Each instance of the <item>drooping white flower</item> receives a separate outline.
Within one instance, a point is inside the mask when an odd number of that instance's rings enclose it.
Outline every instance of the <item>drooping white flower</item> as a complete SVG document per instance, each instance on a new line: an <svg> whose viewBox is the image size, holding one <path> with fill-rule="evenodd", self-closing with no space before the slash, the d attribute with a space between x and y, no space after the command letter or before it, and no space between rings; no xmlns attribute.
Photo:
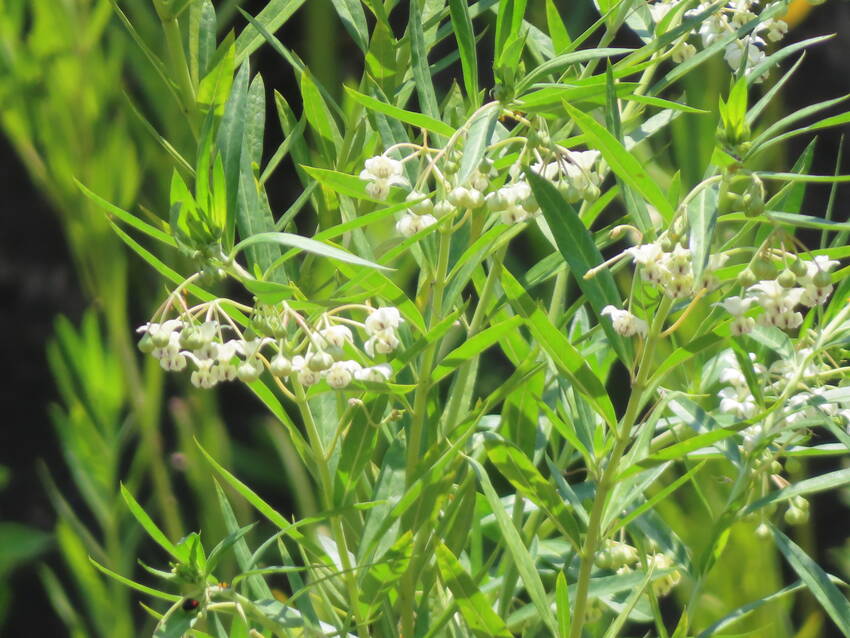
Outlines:
<svg viewBox="0 0 850 638"><path fill-rule="evenodd" d="M731 296L720 302L715 303L712 305L723 307L727 312L735 317L739 317L745 313L756 301L755 297L749 297Z"/></svg>
<svg viewBox="0 0 850 638"><path fill-rule="evenodd" d="M380 365L363 368L355 372L355 378L362 381L382 383L388 381L392 375L392 368L387 364L380 364Z"/></svg>
<svg viewBox="0 0 850 638"><path fill-rule="evenodd" d="M325 377L329 385L336 389L341 389L348 386L354 378L354 374L362 368L357 361L349 360L335 362L328 370Z"/></svg>
<svg viewBox="0 0 850 638"><path fill-rule="evenodd" d="M718 394L720 398L720 410L725 413L731 414L745 420L756 413L757 407L754 397L750 394L746 386L738 386L736 387L728 387L722 388Z"/></svg>
<svg viewBox="0 0 850 638"><path fill-rule="evenodd" d="M411 212L404 215L396 224L396 229L402 236L407 237L414 235L431 226L437 223L437 219L433 215L429 214L418 215Z"/></svg>
<svg viewBox="0 0 850 638"><path fill-rule="evenodd" d="M379 155L366 160L364 164L365 168L360 174L360 178L369 182L366 186L366 191L372 198L381 200L387 197L391 186L408 186L410 182L403 176L403 163L383 155Z"/></svg>
<svg viewBox="0 0 850 638"><path fill-rule="evenodd" d="M329 326L321 330L317 333L324 344L340 348L344 347L345 343L353 343L353 336L351 331L347 326L338 324Z"/></svg>
<svg viewBox="0 0 850 638"><path fill-rule="evenodd" d="M601 313L604 316L610 316L612 321L614 330L620 335L628 337L638 334L642 336L646 336L648 329L648 324L643 320L637 317L627 310L619 309L612 305L605 306Z"/></svg>
<svg viewBox="0 0 850 638"><path fill-rule="evenodd" d="M363 324L367 333L373 336L382 331L387 330L391 330L397 328L403 320L400 313L396 307L381 307L372 311Z"/></svg>

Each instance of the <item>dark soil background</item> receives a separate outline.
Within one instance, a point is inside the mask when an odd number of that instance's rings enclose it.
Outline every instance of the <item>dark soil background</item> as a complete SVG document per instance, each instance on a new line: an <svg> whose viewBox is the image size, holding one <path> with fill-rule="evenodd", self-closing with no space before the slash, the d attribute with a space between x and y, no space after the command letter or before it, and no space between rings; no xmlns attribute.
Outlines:
<svg viewBox="0 0 850 638"><path fill-rule="evenodd" d="M55 317L63 313L76 321L87 305L68 255L60 225L46 201L34 187L7 141L0 135L0 191L3 195L3 228L0 234L0 356L4 369L0 391L3 419L0 425L0 463L11 468L11 483L0 494L0 521L17 521L48 531L53 527L54 515L35 473L35 461L42 458L61 480L65 469L45 407L57 397L43 352ZM788 112L821 100L850 93L850 3L834 1L817 8L790 33L789 42L827 33L837 33L834 39L809 50L803 66L781 94ZM66 628L54 617L33 571L26 568L17 571L12 581L14 601L10 621L0 632L4 636L64 636ZM842 545L848 533L848 510L831 494L813 502L821 561L834 571L838 570L825 549ZM267 50L256 57L257 70L287 96L297 95L297 87L292 85L291 73L282 72L276 57ZM832 174L841 134L850 133L850 128L826 130L818 146L813 173ZM282 41L308 44L297 14L281 33ZM805 209L814 214L823 213L829 188L812 188ZM837 202L836 219L847 219L847 188L842 188ZM793 139L790 157L797 156L808 139ZM845 148L842 172L849 171ZM255 14L254 5L265 3L252 2L245 8ZM270 139L265 148L276 148L277 141ZM823 461L835 470L836 460ZM60 562L55 555L46 559L52 563ZM338 46L347 47L347 37ZM270 125L274 137L277 126Z"/></svg>

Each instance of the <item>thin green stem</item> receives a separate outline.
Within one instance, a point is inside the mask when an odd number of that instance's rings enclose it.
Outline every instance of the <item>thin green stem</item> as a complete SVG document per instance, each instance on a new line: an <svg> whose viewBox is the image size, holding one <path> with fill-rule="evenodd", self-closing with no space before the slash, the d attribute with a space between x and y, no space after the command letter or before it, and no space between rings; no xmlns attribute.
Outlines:
<svg viewBox="0 0 850 638"><path fill-rule="evenodd" d="M434 364L439 343L435 341L428 346L423 354L422 362L418 374L418 382L414 397L413 411L407 444L407 454L406 475L408 487L412 482L415 469L421 457L421 452L424 429L427 419L427 402L431 387L431 374ZM431 290L431 310L429 323L432 326L442 319L442 312L443 300L451 243L451 234L443 229L440 234L437 263Z"/></svg>
<svg viewBox="0 0 850 638"><path fill-rule="evenodd" d="M598 483L590 516L584 544L580 553L581 560L577 584L570 638L579 638L585 621L590 580L595 554L604 538L603 526L605 507L611 491L615 485L621 459L631 440L631 433L639 415L643 402L647 376L652 368L655 346L673 302L670 298L664 297L653 320L644 350L641 356L636 378L632 386L629 402L616 434L616 443Z"/></svg>
<svg viewBox="0 0 850 638"><path fill-rule="evenodd" d="M333 493L333 483L332 476L319 431L309 406L303 386L295 381L294 386L296 400L314 456L317 467L322 505L325 511L330 511L334 508ZM369 636L368 626L361 617L357 603L358 595L356 574L352 567L344 531L340 517L333 514L330 519L332 533L337 547L337 551L344 574L343 577L349 597L353 614L358 628L358 636Z"/></svg>

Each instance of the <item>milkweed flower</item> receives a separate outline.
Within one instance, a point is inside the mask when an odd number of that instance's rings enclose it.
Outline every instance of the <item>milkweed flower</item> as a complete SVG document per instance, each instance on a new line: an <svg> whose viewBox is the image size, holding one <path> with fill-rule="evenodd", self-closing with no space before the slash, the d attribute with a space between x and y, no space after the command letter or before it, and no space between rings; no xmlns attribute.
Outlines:
<svg viewBox="0 0 850 638"><path fill-rule="evenodd" d="M409 182L403 174L403 165L401 161L390 158L384 155L379 155L368 159L364 163L364 170L359 174L360 178L369 182L366 186L366 191L372 198L382 200L387 198L391 186L408 186Z"/></svg>
<svg viewBox="0 0 850 638"><path fill-rule="evenodd" d="M619 309L612 305L605 306L601 313L604 316L610 316L612 321L614 330L620 335L628 337L636 335L646 336L648 329L648 324L627 310Z"/></svg>

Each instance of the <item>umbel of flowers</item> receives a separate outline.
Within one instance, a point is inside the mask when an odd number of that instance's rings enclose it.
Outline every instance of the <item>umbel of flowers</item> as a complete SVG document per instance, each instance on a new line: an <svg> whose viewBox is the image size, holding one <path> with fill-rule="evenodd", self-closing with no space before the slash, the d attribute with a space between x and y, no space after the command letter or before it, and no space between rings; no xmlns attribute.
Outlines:
<svg viewBox="0 0 850 638"><path fill-rule="evenodd" d="M403 319L396 308L351 304L326 311L311 323L284 302L274 306L260 306L253 310L253 321L249 329L242 329L226 311L226 304L239 305L227 300L217 300L186 309L176 317L150 322L137 329L142 335L138 348L159 360L163 369L177 372L191 367L190 381L198 388L211 388L219 383L236 379L248 383L255 381L267 370L282 383L287 380L308 388L324 380L332 389L344 389L354 381L381 383L390 381L393 368L384 360L401 346L398 331ZM161 314L167 313L171 304L167 302Z"/></svg>
<svg viewBox="0 0 850 638"><path fill-rule="evenodd" d="M369 197L380 200L387 199L393 186L409 191L406 200L410 204L395 224L397 232L404 237L410 237L435 225L440 219L460 215L463 222L471 215L493 216L493 220L509 225L528 221L540 211L528 182L522 175L523 167L530 164L530 169L551 181L569 202L592 201L599 196L602 173L599 151L575 151L556 145L546 148L533 148L527 137L513 137L495 145L492 151L497 159L499 150L513 144L521 146L517 159L504 170L494 169L494 158L484 156L478 167L461 180L457 163L448 149L435 149L408 143L388 148L383 154L367 159L359 177L366 182L365 189ZM424 158L415 185L411 186L404 172L404 165ZM403 151L411 151L401 159L391 157Z"/></svg>

